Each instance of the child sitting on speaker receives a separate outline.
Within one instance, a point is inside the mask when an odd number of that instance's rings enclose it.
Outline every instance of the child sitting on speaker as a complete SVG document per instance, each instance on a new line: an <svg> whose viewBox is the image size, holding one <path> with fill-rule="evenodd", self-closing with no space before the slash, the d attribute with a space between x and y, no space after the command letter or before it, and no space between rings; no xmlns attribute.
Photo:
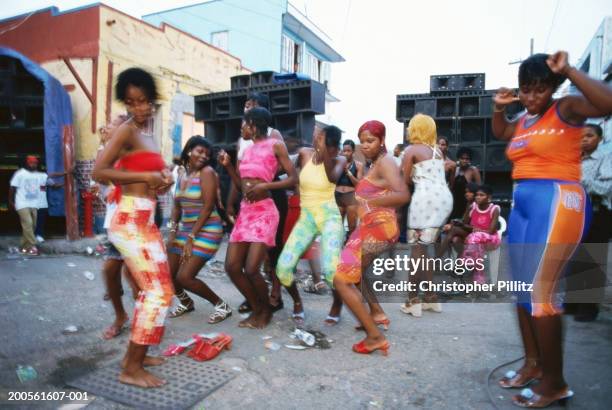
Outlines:
<svg viewBox="0 0 612 410"><path fill-rule="evenodd" d="M470 233L465 237L465 248L460 257L466 260L472 260L472 266L475 266L473 281L481 284L486 282L484 271L481 267L486 251L494 250L500 246L501 239L497 232L497 228L500 212L500 207L491 202L492 194L492 189L487 185L481 185L477 189L473 203L466 210L463 221L454 223Z"/></svg>

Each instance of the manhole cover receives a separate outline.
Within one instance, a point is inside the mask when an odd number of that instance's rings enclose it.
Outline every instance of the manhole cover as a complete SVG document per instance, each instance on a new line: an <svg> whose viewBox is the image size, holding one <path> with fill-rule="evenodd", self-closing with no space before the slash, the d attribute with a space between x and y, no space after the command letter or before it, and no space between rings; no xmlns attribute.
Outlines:
<svg viewBox="0 0 612 410"><path fill-rule="evenodd" d="M175 409L189 408L210 394L235 376L235 373L213 364L203 363L181 357L174 357L166 361L163 365L149 368L151 372L167 381L163 387L146 389L123 384L118 381L118 376L120 371L119 362L97 370L67 383L71 386L91 393L95 395L138 408Z"/></svg>

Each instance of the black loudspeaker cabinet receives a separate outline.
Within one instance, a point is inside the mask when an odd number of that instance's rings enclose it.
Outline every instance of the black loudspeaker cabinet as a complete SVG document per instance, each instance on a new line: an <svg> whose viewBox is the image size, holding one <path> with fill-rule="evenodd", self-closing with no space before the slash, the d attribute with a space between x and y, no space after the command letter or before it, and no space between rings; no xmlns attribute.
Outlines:
<svg viewBox="0 0 612 410"><path fill-rule="evenodd" d="M274 78L275 72L273 71L262 71L258 72L250 74L250 86L253 87L272 84L274 82Z"/></svg>
<svg viewBox="0 0 612 410"><path fill-rule="evenodd" d="M240 75L234 76L230 78L231 87L231 91L232 90L243 88L247 88L251 86L251 75L247 74L243 74L245 75Z"/></svg>
<svg viewBox="0 0 612 410"><path fill-rule="evenodd" d="M512 167L511 163L508 159L506 155L506 145L492 145L488 144L485 146L486 154L485 156L486 160L484 167L484 170L488 172L491 171L511 171Z"/></svg>
<svg viewBox="0 0 612 410"><path fill-rule="evenodd" d="M493 198L495 199L508 201L512 199L513 183L510 172L494 171L485 171L484 178L484 183L491 186L493 193Z"/></svg>
<svg viewBox="0 0 612 410"><path fill-rule="evenodd" d="M430 78L430 92L432 93L454 91L462 91L485 90L485 73L474 73L472 74L462 74L440 75L432 75Z"/></svg>
<svg viewBox="0 0 612 410"><path fill-rule="evenodd" d="M325 114L325 86L318 82L310 80L302 80L288 83L264 85L256 87L238 89L224 92L211 93L194 97L195 103L195 116L198 121L224 120L242 118L244 105L249 92L258 92L267 96L270 104L270 110L273 115L303 112L308 113Z"/></svg>

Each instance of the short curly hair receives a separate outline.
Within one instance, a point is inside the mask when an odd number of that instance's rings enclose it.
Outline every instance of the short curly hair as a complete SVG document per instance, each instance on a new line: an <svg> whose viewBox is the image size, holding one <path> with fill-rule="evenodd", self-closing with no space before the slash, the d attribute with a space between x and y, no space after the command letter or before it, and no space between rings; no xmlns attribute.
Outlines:
<svg viewBox="0 0 612 410"><path fill-rule="evenodd" d="M566 80L565 76L553 72L546 62L549 57L549 54L539 53L531 56L522 62L520 65L518 74L519 86L528 86L540 83L552 87L554 92Z"/></svg>
<svg viewBox="0 0 612 410"><path fill-rule="evenodd" d="M134 67L122 71L118 76L115 88L116 99L120 101L125 101L127 89L130 85L141 89L150 102L155 102L159 97L155 80L151 74L140 68Z"/></svg>

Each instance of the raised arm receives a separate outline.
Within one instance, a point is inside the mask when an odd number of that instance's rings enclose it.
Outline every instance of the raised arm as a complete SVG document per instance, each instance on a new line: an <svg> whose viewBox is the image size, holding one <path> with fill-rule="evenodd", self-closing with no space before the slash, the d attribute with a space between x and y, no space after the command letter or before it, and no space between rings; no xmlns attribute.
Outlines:
<svg viewBox="0 0 612 410"><path fill-rule="evenodd" d="M223 150L221 150L218 156L218 161L226 170L230 176L234 186L237 191L241 191L241 179L236 170L233 166L229 154Z"/></svg>
<svg viewBox="0 0 612 410"><path fill-rule="evenodd" d="M497 92L493 98L494 103L492 121L492 131L494 136L498 139L504 141L510 140L514 134L516 123L508 121L505 110L508 105L519 100L514 91L508 88L502 87Z"/></svg>
<svg viewBox="0 0 612 410"><path fill-rule="evenodd" d="M571 66L568 61L568 53L564 51L558 51L550 56L547 60L548 67L555 73L563 75L569 79L578 89L582 94L582 96L573 95L564 97L560 100L559 107L560 112L563 118L577 124L582 124L587 118L594 117L602 117L612 114L612 88L603 82L594 79L585 73Z"/></svg>

